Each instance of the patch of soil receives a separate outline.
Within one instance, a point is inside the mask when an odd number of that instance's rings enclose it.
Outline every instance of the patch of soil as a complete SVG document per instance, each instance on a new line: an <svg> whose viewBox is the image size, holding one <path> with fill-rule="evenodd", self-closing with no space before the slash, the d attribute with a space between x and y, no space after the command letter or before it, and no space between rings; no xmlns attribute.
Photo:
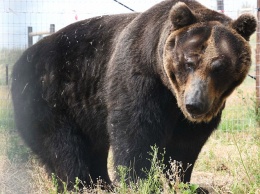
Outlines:
<svg viewBox="0 0 260 194"><path fill-rule="evenodd" d="M228 193L232 193L230 192L229 191L230 186L232 183L234 178L230 175L226 174L225 175L216 173L202 172L193 172L191 179L191 182L197 184L201 187L204 188L210 192L208 193L214 193L212 194L219 193L223 193L221 194Z"/></svg>
<svg viewBox="0 0 260 194"><path fill-rule="evenodd" d="M8 194L29 193L27 194L32 193L32 185L29 183L32 181L30 175L31 172L26 163L11 163L8 159L8 158L4 156L0 156L0 193Z"/></svg>

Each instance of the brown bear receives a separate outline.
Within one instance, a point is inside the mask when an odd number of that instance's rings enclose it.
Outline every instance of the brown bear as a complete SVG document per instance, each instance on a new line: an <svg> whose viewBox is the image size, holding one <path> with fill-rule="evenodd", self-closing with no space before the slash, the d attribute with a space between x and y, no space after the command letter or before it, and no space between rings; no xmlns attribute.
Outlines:
<svg viewBox="0 0 260 194"><path fill-rule="evenodd" d="M115 166L121 165L133 167L137 177L146 177L142 169L150 167L149 156L150 146L157 145L160 150L166 149L165 164L171 158L186 164L194 164L202 147L219 123L226 99L247 75L251 63L248 39L256 29L256 19L251 15L242 15L236 21L220 13L210 10L195 1L187 0L179 2L175 0L165 0L142 13L124 14L96 17L72 24L45 38L26 50L14 66L11 91L17 128L30 148L45 163L49 170L65 181L72 184L76 176L88 184L100 177L106 182L110 183L107 168L107 158L110 146L113 152ZM186 171L183 181L189 183L193 166Z"/></svg>

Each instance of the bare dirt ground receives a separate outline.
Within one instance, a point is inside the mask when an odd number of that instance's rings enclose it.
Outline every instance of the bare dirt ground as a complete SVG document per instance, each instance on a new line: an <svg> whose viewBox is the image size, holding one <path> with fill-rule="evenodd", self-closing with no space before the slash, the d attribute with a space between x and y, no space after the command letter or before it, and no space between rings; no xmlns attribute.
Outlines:
<svg viewBox="0 0 260 194"><path fill-rule="evenodd" d="M194 169L191 181L193 183L199 184L201 186L209 189L210 193L235 193L232 191L232 187L237 186L243 186L240 184L249 184L250 181L249 178L252 178L255 173L252 169L252 165L257 165L260 158L258 156L259 150L259 146L254 143L259 137L259 129L253 129L246 132L242 132L232 133L216 132L209 140L203 148L200 154ZM260 189L259 187L256 194L260 194ZM246 191L243 193L247 193Z"/></svg>
<svg viewBox="0 0 260 194"><path fill-rule="evenodd" d="M30 175L31 174L30 169L26 164L22 163L18 164L19 163L10 163L10 162L7 157L1 156L0 159L1 160L0 167L0 193L5 194L26 193L30 193L33 189L32 185L27 183L33 182L32 181Z"/></svg>
<svg viewBox="0 0 260 194"><path fill-rule="evenodd" d="M26 162L16 161L12 161L8 158L7 153L8 134L4 133L0 133L0 194L41 194L48 193L48 187L51 188L50 181L42 166L38 165L36 161L32 159Z"/></svg>
<svg viewBox="0 0 260 194"><path fill-rule="evenodd" d="M28 168L25 164L11 163L7 156L6 149L8 138L7 134L1 132L0 137L0 188L0 192L1 194L22 193L27 193L31 190L30 186L31 185L27 183L31 181L30 180L28 173Z"/></svg>

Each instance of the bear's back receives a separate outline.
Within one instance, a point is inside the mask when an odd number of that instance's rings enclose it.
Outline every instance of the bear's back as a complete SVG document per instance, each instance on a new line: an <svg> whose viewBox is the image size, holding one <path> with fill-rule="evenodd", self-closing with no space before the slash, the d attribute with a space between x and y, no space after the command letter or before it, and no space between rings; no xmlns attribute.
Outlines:
<svg viewBox="0 0 260 194"><path fill-rule="evenodd" d="M138 14L124 14L108 16L103 16L87 19L70 25L43 39L25 51L22 56L15 64L13 70L13 83L12 90L14 104L20 104L24 99L28 99L39 101L44 100L53 111L60 112L66 110L68 114L73 115L78 118L85 118L88 114L90 121L92 113L104 108L104 97L102 97L103 85L108 62L110 58L119 35L126 25L130 23ZM101 111L99 114L105 115L106 113ZM84 121L77 121L80 123L84 123Z"/></svg>

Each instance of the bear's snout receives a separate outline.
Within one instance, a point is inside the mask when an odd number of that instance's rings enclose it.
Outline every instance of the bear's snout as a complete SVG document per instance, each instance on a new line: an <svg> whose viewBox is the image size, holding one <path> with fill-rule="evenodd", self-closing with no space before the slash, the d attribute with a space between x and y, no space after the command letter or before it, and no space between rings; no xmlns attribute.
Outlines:
<svg viewBox="0 0 260 194"><path fill-rule="evenodd" d="M195 119L200 116L204 115L209 111L211 104L209 100L208 87L206 84L201 81L197 79L192 83L192 88L191 86L189 91L188 89L185 93L185 99L184 97L185 102L185 106L188 113Z"/></svg>
<svg viewBox="0 0 260 194"><path fill-rule="evenodd" d="M194 116L199 115L203 115L201 114L205 113L205 109L202 102L198 102L194 101L192 102L186 103L186 108L189 113Z"/></svg>

